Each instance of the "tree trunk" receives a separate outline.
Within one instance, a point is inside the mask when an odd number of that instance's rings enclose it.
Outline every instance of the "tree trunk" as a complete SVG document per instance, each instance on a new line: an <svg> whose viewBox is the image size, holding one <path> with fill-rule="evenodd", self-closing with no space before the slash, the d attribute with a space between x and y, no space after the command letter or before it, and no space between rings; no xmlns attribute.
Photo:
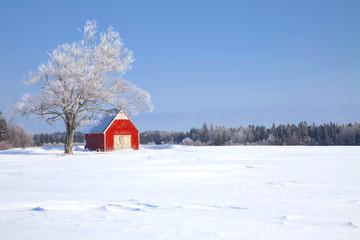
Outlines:
<svg viewBox="0 0 360 240"><path fill-rule="evenodd" d="M75 128L76 127L72 126L71 122L67 122L66 124L66 128L65 145L65 152L63 153L71 155L73 154L73 146L74 138Z"/></svg>

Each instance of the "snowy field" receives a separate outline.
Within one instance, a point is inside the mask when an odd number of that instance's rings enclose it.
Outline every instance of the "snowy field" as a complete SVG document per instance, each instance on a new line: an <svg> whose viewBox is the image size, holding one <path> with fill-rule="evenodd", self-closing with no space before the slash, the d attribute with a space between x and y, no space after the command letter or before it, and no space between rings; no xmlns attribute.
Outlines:
<svg viewBox="0 0 360 240"><path fill-rule="evenodd" d="M191 147L166 145L162 146L143 147L138 151L129 150L120 152L102 153L87 152L77 147L73 156L61 156L62 150L35 148L0 151L0 240L30 239L106 239L164 239L169 240L184 239L246 239L303 240L360 239L360 147L256 147L250 146L228 147Z"/></svg>

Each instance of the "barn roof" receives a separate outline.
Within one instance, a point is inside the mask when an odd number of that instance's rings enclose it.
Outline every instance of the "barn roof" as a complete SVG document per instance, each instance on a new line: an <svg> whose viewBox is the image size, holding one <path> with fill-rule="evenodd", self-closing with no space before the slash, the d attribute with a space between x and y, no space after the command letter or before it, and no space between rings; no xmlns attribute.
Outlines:
<svg viewBox="0 0 360 240"><path fill-rule="evenodd" d="M130 121L139 132L141 132L139 130L126 113L122 108L118 113L114 112L106 114L99 122L97 125L87 127L84 131L85 134L98 133L104 133L114 120L119 119L125 119L130 120Z"/></svg>

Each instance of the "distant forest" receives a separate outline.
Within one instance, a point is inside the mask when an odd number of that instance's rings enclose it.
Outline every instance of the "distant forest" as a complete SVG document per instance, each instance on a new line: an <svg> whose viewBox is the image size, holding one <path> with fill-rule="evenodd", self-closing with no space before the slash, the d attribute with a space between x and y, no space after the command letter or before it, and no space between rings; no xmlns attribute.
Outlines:
<svg viewBox="0 0 360 240"><path fill-rule="evenodd" d="M301 122L297 125L293 124L281 125L276 126L274 124L270 127L249 125L248 127L231 128L227 128L223 126L215 126L204 124L201 129L193 128L188 132L176 132L154 131L142 132L140 140L142 144L177 144L201 146L246 145L360 145L360 124L358 123L344 125L340 125L332 123L328 124L323 124L318 126L314 124L309 125L305 122Z"/></svg>
<svg viewBox="0 0 360 240"><path fill-rule="evenodd" d="M306 122L300 122L298 125L292 124L283 125L283 124L277 126L274 124L269 128L262 126L258 126L250 125L246 127L233 128L229 128L222 126L215 126L203 124L202 128L193 128L186 132L180 131L149 131L141 133L140 144L178 144L200 146L246 145L360 145L360 123L341 125L332 123L319 125L313 124L308 125ZM51 145L58 145L64 143L65 137L65 132L57 132L52 134L35 134L33 139L36 146ZM83 143L84 139L84 134L80 132L76 132L74 142Z"/></svg>
<svg viewBox="0 0 360 240"><path fill-rule="evenodd" d="M33 141L36 146L51 145L55 146L64 144L65 142L65 132L54 132L56 133L48 134L42 134L44 133L38 134L34 134ZM79 132L75 132L74 137L74 143L83 143L84 141L84 135L83 133L78 131Z"/></svg>

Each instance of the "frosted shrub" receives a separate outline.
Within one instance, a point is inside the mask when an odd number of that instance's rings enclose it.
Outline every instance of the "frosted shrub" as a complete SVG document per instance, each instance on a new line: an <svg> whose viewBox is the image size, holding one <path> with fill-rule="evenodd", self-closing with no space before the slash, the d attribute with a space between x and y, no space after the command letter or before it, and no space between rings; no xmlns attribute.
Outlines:
<svg viewBox="0 0 360 240"><path fill-rule="evenodd" d="M182 144L184 145L188 145L189 146L193 145L193 140L188 137L186 137L186 138L182 140Z"/></svg>

